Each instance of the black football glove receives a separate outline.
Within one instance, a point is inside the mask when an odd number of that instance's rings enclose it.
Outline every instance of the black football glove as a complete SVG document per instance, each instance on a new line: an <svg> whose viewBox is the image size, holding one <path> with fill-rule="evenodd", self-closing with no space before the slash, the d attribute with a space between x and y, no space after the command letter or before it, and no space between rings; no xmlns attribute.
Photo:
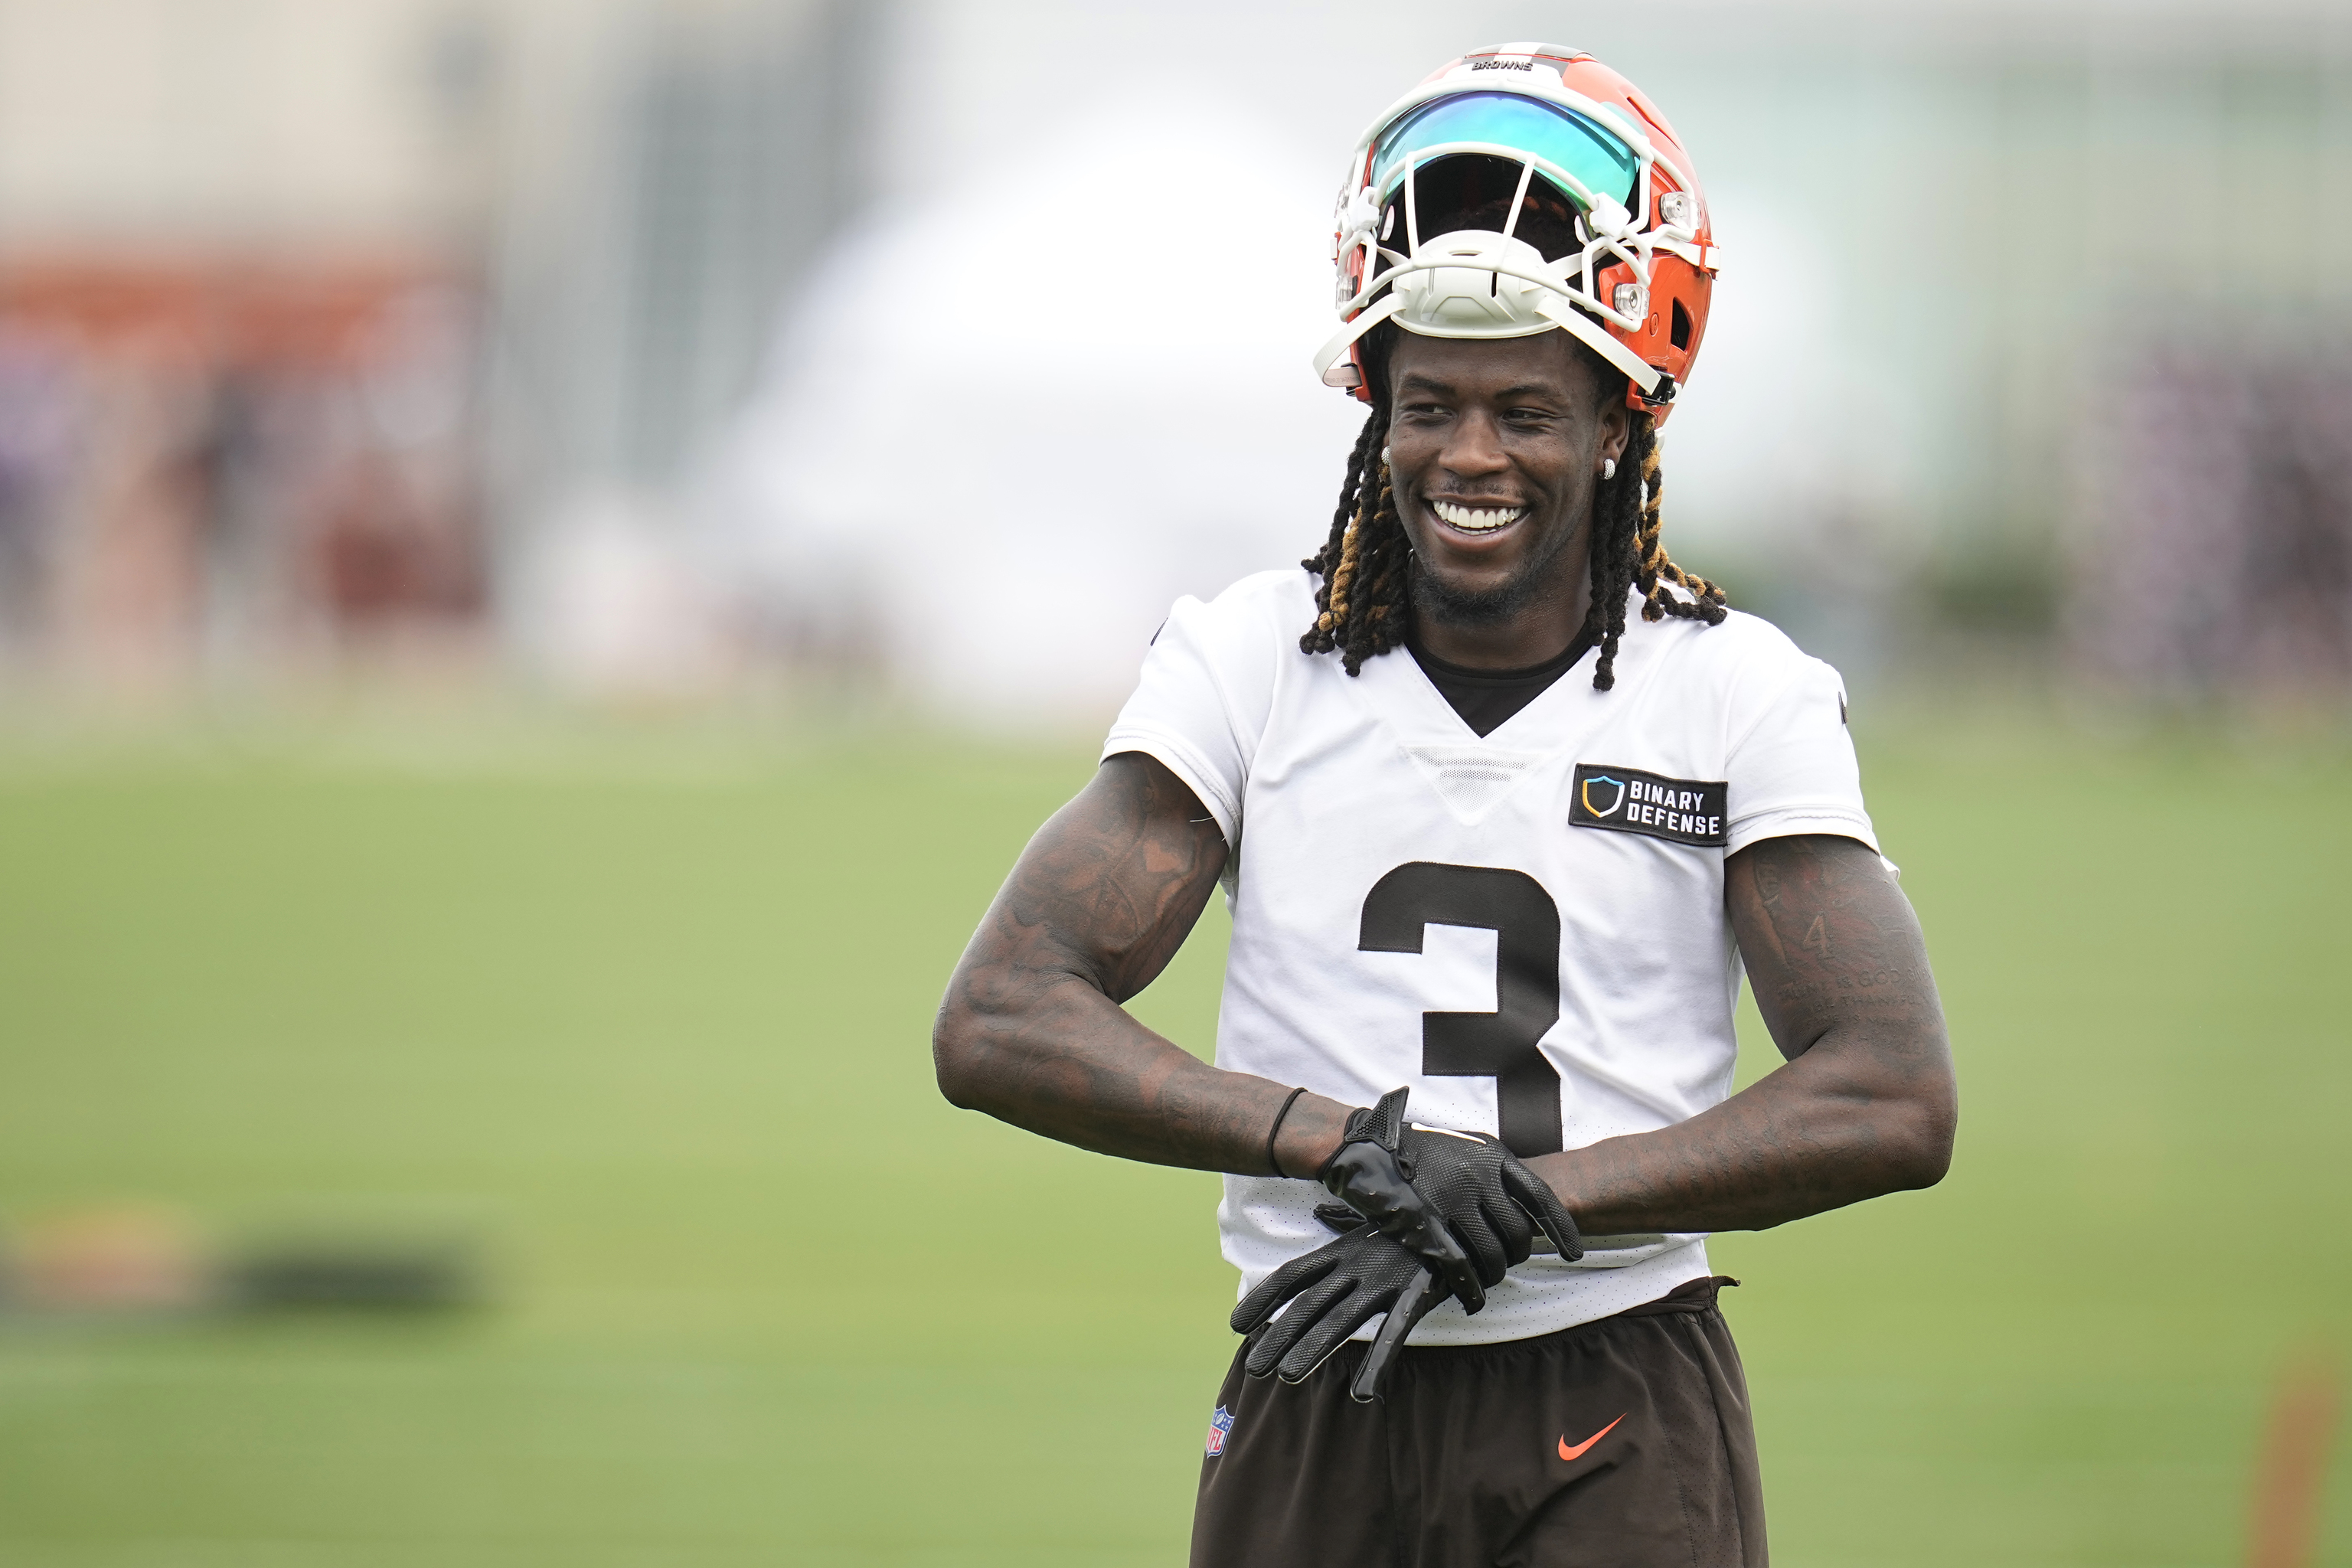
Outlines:
<svg viewBox="0 0 2352 1568"><path fill-rule="evenodd" d="M1488 1270L1466 1253L1436 1208L1414 1185L1400 1156L1406 1089L1386 1094L1373 1108L1353 1110L1346 1122L1344 1140L1318 1173L1318 1179L1353 1210L1419 1260L1473 1313L1484 1307L1484 1285L1502 1278L1503 1266Z"/></svg>
<svg viewBox="0 0 2352 1568"><path fill-rule="evenodd" d="M1388 1366L1411 1329L1449 1294L1422 1259L1340 1205L1318 1205L1317 1218L1344 1233L1332 1242L1284 1264L1238 1303L1230 1320L1234 1331L1246 1335L1264 1327L1265 1333L1248 1347L1243 1368L1254 1378L1275 1373L1289 1384L1303 1381L1370 1319L1388 1314L1349 1390L1359 1402L1368 1402L1383 1393ZM1290 1309L1267 1324L1286 1301Z"/></svg>
<svg viewBox="0 0 2352 1568"><path fill-rule="evenodd" d="M1410 1089L1400 1087L1370 1109L1351 1112L1342 1144L1318 1173L1323 1184L1352 1209L1423 1261L1470 1313L1484 1306L1484 1288L1500 1282L1508 1268L1528 1259L1538 1226L1550 1238L1563 1260L1575 1261L1584 1256L1576 1223L1554 1193L1495 1137L1406 1126L1403 1118Z"/></svg>

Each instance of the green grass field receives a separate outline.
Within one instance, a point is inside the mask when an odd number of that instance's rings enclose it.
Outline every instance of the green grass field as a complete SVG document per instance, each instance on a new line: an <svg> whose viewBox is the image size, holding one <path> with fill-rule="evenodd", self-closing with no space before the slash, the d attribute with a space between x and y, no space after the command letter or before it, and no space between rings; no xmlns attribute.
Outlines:
<svg viewBox="0 0 2352 1568"><path fill-rule="evenodd" d="M167 1323L0 1321L0 1558L15 1568L239 1564L1164 1564L1180 1561L1233 1285L1214 1249L1214 1179L1093 1158L946 1107L930 1088L927 1026L948 967L1019 844L1087 772L1082 749L1026 754L948 741L689 747L653 731L541 755L438 762L290 742L65 749L0 761L0 1215L17 1221L117 1199L168 1204L226 1229L299 1215L467 1225L491 1240L495 1304L444 1318L226 1318ZM2330 747L2095 742L2014 725L1866 747L1874 809L1926 923L1956 1032L1965 1104L1958 1163L1943 1187L1714 1246L1756 1389L1778 1560L1786 1565L2225 1564L2240 1560L2246 1485L2269 1384L2284 1354L2346 1339L2352 1041L2341 996L2352 956L2352 761ZM1221 938L1213 920L1139 1008L1191 1045L1209 1044ZM2352 1504L2340 1456L2322 1561L2352 1564Z"/></svg>

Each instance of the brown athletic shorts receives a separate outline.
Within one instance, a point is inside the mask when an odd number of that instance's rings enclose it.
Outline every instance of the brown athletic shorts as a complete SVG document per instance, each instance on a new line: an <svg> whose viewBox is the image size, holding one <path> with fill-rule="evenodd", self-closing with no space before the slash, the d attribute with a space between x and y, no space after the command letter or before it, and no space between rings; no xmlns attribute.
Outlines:
<svg viewBox="0 0 2352 1568"><path fill-rule="evenodd" d="M1350 1342L1299 1385L1244 1376L1238 1353L1220 1392L1200 1484L1190 1561L1197 1568L1764 1568L1768 1558L1754 1437L1742 1365L1716 1301L1722 1278L1690 1282L1654 1302L1552 1334L1483 1346L1409 1348L1401 1352L1385 1401L1359 1405L1347 1392L1369 1342Z"/></svg>

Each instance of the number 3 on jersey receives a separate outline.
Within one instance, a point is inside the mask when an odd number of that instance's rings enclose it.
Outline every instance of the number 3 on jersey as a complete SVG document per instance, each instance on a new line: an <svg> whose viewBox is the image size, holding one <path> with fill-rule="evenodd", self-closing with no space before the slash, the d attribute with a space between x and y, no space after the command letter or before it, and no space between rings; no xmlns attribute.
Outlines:
<svg viewBox="0 0 2352 1568"><path fill-rule="evenodd" d="M1490 1013L1424 1012L1422 1071L1428 1076L1486 1076L1496 1079L1500 1139L1514 1153L1525 1157L1560 1152L1563 1146L1559 1075L1540 1050L1539 1041L1558 1019L1560 921L1557 905L1541 885L1523 871L1413 861L1388 872L1371 888L1362 909L1359 949L1370 952L1422 952L1429 923L1487 929L1496 931L1496 1010Z"/></svg>

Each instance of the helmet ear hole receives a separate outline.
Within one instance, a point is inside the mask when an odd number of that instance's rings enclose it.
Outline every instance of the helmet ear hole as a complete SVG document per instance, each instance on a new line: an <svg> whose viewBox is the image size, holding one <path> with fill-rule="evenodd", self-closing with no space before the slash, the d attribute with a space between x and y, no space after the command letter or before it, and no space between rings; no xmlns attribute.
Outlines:
<svg viewBox="0 0 2352 1568"><path fill-rule="evenodd" d="M1683 301L1677 299L1673 301L1670 328L1670 341L1675 350L1688 350L1692 332L1692 320Z"/></svg>

